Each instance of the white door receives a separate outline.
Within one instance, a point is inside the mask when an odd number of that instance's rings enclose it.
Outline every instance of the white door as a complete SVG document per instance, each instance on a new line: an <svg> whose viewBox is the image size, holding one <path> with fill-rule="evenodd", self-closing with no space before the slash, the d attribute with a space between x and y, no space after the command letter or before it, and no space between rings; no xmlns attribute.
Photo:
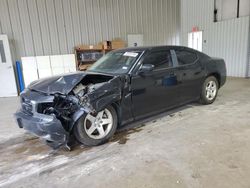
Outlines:
<svg viewBox="0 0 250 188"><path fill-rule="evenodd" d="M0 35L0 97L6 97L13 96L17 96L17 90L16 83L11 56L8 38L7 35Z"/></svg>
<svg viewBox="0 0 250 188"><path fill-rule="evenodd" d="M196 32L192 32L188 34L188 47L195 49L202 52L202 31L198 31Z"/></svg>

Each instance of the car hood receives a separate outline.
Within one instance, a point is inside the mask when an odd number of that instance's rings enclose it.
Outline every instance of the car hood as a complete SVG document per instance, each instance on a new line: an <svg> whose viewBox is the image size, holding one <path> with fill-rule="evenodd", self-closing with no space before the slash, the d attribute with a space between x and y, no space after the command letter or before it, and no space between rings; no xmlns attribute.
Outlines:
<svg viewBox="0 0 250 188"><path fill-rule="evenodd" d="M55 93L64 94L69 94L77 84L81 82L81 81L86 75L93 74L98 74L100 73L82 72L74 72L76 73L72 73L56 76L51 77L38 80L31 83L28 87L28 89L44 93L49 94L57 94Z"/></svg>

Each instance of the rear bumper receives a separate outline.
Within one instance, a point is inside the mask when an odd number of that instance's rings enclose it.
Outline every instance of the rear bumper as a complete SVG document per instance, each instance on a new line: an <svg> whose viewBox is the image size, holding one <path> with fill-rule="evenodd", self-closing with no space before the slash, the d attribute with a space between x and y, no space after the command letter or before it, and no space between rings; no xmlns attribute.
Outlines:
<svg viewBox="0 0 250 188"><path fill-rule="evenodd" d="M226 83L226 79L227 79L226 75L222 75L220 81L220 87L221 87Z"/></svg>
<svg viewBox="0 0 250 188"><path fill-rule="evenodd" d="M31 116L31 115L26 114L21 110L17 112L14 115L19 127L24 129L31 133L48 141L49 141L53 142L55 147L63 145L67 143L68 138L69 134L68 133L63 127L60 121L55 116L51 115L47 115L36 113Z"/></svg>

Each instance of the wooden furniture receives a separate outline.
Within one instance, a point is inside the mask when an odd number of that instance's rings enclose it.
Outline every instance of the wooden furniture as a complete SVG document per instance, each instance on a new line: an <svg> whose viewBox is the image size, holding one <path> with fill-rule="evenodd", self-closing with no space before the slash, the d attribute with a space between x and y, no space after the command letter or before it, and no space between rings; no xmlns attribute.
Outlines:
<svg viewBox="0 0 250 188"><path fill-rule="evenodd" d="M109 52L115 49L124 48L125 46L125 42L120 39L116 39L112 41L105 41L96 45L81 45L75 48L76 66L77 70L83 71L87 70L90 66L104 55Z"/></svg>
<svg viewBox="0 0 250 188"><path fill-rule="evenodd" d="M76 66L78 70L82 71L86 70L95 62L99 59L105 54L111 50L98 49L94 49L94 48L92 49L77 49L75 50L76 56Z"/></svg>

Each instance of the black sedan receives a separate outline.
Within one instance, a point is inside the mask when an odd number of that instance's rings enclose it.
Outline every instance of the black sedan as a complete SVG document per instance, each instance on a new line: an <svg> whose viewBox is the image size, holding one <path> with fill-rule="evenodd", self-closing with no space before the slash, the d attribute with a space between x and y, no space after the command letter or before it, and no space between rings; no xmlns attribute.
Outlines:
<svg viewBox="0 0 250 188"><path fill-rule="evenodd" d="M21 109L14 114L19 126L46 140L48 144L56 148L63 146L67 146L72 137L81 143L88 146L93 146L105 143L115 132L117 128L136 120L194 101L198 101L203 104L210 104L215 101L219 88L223 86L226 80L226 69L224 59L212 58L202 53L186 47L170 46L130 48L113 51L104 56L100 59L86 72L79 72L38 80L29 85L27 89L21 93Z"/></svg>

